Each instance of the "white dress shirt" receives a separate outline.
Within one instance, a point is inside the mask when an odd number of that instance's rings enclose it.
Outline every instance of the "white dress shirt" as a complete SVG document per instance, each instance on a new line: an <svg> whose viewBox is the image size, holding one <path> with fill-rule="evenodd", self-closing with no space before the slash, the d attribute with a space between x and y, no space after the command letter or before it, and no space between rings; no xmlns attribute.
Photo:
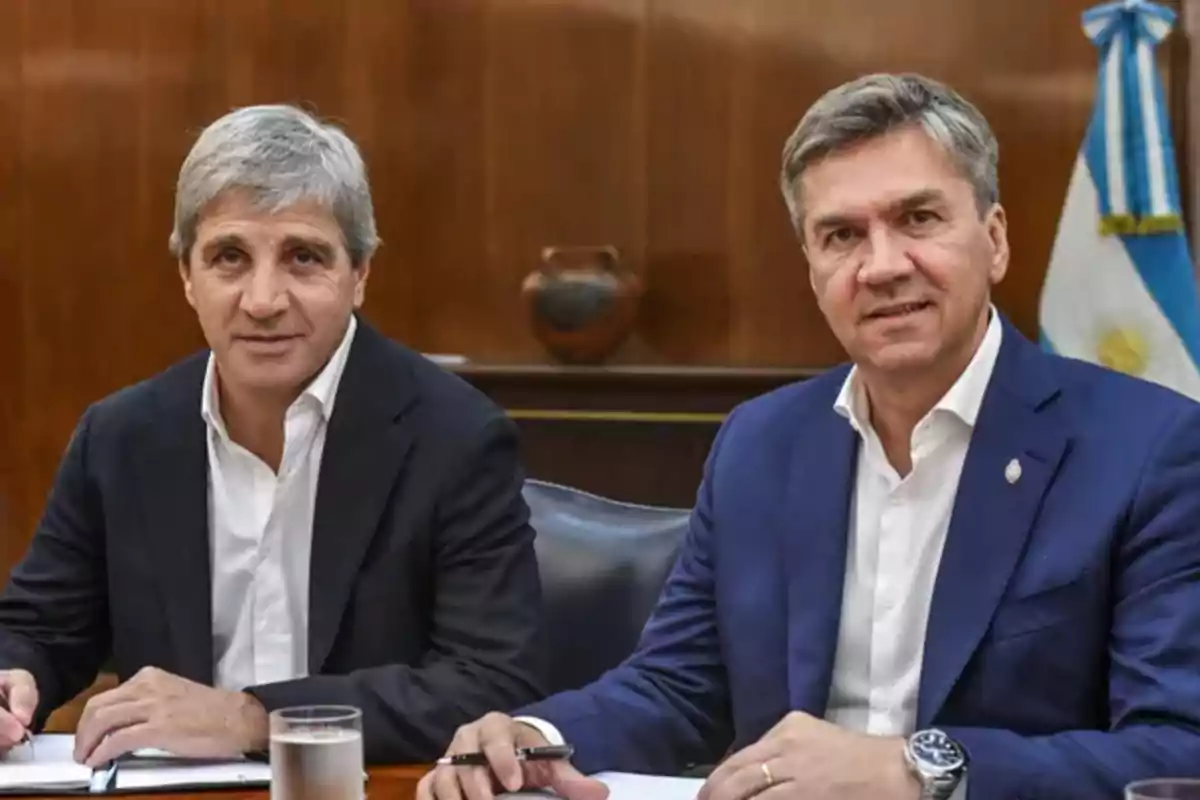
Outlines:
<svg viewBox="0 0 1200 800"><path fill-rule="evenodd" d="M208 488L213 637L214 686L237 691L255 685L307 676L309 573L313 516L326 429L357 324L353 315L342 341L324 368L285 412L284 447L278 474L248 450L230 439L220 413L214 360L210 355L202 391L201 412L207 426Z"/></svg>
<svg viewBox="0 0 1200 800"><path fill-rule="evenodd" d="M914 729L926 628L936 579L961 474L974 426L1000 349L1002 329L998 314L993 311L983 340L964 372L914 429L911 440L911 471L902 478L889 462L871 422L867 398L855 368L850 371L834 406L861 437L849 527L848 552L838 641L826 719L843 727L876 735L909 735Z"/></svg>
<svg viewBox="0 0 1200 800"><path fill-rule="evenodd" d="M845 728L874 735L903 736L913 733L927 622L935 583L961 473L979 410L1000 350L1002 327L994 307L984 338L964 372L914 429L911 442L912 471L902 478L891 465L871 424L867 398L856 368L850 371L833 406L862 437L857 463L839 633L826 719ZM562 734L546 720L517 717L541 732L552 744L563 744ZM956 798L965 796L965 779L954 794Z"/></svg>

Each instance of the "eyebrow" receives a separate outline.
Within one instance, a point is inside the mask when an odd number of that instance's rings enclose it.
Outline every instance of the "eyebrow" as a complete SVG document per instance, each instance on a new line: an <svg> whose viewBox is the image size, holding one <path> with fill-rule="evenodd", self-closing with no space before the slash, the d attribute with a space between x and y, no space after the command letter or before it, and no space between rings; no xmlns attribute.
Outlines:
<svg viewBox="0 0 1200 800"><path fill-rule="evenodd" d="M925 189L900 198L888 204L887 209L890 216L913 210L934 203L945 202L945 193L937 189ZM859 217L842 214L831 214L817 218L814 223L814 232L820 232L854 224Z"/></svg>
<svg viewBox="0 0 1200 800"><path fill-rule="evenodd" d="M244 250L246 249L245 241L239 234L224 234L209 242L205 243L202 250L202 254L206 259L212 255L228 247L233 247Z"/></svg>
<svg viewBox="0 0 1200 800"><path fill-rule="evenodd" d="M892 205L892 209L897 212L911 211L911 210L935 203L939 203L944 202L946 197L945 193L937 189L926 189L914 193L901 199Z"/></svg>
<svg viewBox="0 0 1200 800"><path fill-rule="evenodd" d="M292 250L304 248L315 251L326 264L334 259L335 251L333 246L321 239L292 235L288 235L283 242L283 250Z"/></svg>

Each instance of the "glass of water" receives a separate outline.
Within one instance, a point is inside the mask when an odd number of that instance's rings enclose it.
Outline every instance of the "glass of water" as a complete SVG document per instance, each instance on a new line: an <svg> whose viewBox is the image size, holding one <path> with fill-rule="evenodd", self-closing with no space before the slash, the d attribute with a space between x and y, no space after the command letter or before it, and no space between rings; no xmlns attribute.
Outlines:
<svg viewBox="0 0 1200 800"><path fill-rule="evenodd" d="M361 715L360 709L346 706L307 706L274 710L269 716L270 732L271 800L364 800L364 763Z"/></svg>
<svg viewBox="0 0 1200 800"><path fill-rule="evenodd" d="M1125 800L1200 800L1200 779L1154 779L1135 782L1126 787Z"/></svg>

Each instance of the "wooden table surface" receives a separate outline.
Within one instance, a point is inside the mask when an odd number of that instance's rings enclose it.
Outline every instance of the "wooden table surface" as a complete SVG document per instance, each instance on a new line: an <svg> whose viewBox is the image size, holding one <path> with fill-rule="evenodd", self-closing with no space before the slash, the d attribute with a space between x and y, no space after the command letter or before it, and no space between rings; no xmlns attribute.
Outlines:
<svg viewBox="0 0 1200 800"><path fill-rule="evenodd" d="M368 769L369 777L365 787L366 796L372 800L411 800L415 795L416 786L422 776L430 769L426 766L400 766L398 767L377 767ZM152 794L132 795L124 795L128 797L140 797L149 800L159 799L164 800L266 800L269 796L267 789L251 790L207 790L202 792L186 793L156 792ZM47 800L47 795L40 795L41 800Z"/></svg>

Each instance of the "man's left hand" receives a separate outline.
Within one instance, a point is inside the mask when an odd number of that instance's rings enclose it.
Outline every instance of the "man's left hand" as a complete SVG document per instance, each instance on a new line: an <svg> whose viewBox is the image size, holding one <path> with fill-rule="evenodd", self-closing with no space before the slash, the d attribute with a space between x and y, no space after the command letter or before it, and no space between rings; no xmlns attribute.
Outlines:
<svg viewBox="0 0 1200 800"><path fill-rule="evenodd" d="M920 795L920 785L909 772L903 753L905 744L903 738L873 736L850 731L801 712L792 712L757 742L732 756L715 769L699 792L698 800L789 800L795 798L806 800L916 800Z"/></svg>
<svg viewBox="0 0 1200 800"><path fill-rule="evenodd" d="M118 687L94 696L86 705L77 727L74 756L77 761L95 767L140 748L157 748L183 757L233 758L250 751L265 749L268 737L267 713L253 697L244 693L215 689L148 666Z"/></svg>

